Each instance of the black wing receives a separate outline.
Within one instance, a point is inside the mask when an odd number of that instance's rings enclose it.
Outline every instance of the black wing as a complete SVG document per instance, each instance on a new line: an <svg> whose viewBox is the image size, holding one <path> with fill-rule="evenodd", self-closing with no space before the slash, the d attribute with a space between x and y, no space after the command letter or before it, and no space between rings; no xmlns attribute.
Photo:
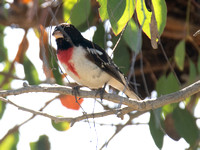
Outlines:
<svg viewBox="0 0 200 150"><path fill-rule="evenodd" d="M116 66L112 60L108 55L101 47L94 43L85 39L84 39L83 43L81 43L82 46L87 49L89 55L88 56L89 60L93 61L96 65L109 74L119 81L123 84L125 85L125 84L122 79L120 75L120 73L122 74L118 67Z"/></svg>

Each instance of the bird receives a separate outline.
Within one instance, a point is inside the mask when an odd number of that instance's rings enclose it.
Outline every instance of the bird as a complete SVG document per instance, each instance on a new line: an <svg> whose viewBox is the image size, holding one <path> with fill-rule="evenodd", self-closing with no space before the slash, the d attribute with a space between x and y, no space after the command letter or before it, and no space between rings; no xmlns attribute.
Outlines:
<svg viewBox="0 0 200 150"><path fill-rule="evenodd" d="M105 51L99 46L91 41L84 38L80 32L76 29L74 25L67 23L61 23L56 26L52 34L55 38L57 46L57 57L64 69L67 75L68 75L80 85L86 86L91 89L99 89L107 85L111 86L116 89L123 92L130 98L136 100L141 100L139 96L135 94L133 89L133 85L129 83L127 79L119 69L117 66Z"/></svg>

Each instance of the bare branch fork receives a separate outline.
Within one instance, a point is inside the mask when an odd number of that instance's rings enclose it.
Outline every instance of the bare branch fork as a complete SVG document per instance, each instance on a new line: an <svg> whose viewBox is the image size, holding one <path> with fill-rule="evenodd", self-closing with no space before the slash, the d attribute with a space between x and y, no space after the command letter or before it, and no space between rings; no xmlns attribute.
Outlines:
<svg viewBox="0 0 200 150"><path fill-rule="evenodd" d="M85 114L82 116L77 117L73 118L57 117L38 111L33 110L20 106L5 98L4 97L11 95L17 95L25 93L34 92L42 92L53 93L64 94L73 95L72 89L69 87L56 85L52 86L43 86L29 85L18 89L10 90L4 90L0 91L0 100L15 106L22 110L32 113L36 115L41 115L49 118L53 120L58 122L63 121L67 121L72 123L72 124L76 122L84 119L101 117L110 115L118 113L118 116L122 118L124 114L128 113L134 110L141 111L147 111L149 110L158 108L168 104L173 103L179 102L183 100L188 97L200 92L200 80L176 92L170 94L164 95L156 99L151 99L139 101L119 96L115 94L104 93L103 97L104 99L115 103L118 103L123 102L121 103L127 106L127 107L119 109L120 110L111 110L103 112L91 114ZM78 97L89 98L100 98L100 95L96 95L96 91L85 91L81 90L80 89Z"/></svg>

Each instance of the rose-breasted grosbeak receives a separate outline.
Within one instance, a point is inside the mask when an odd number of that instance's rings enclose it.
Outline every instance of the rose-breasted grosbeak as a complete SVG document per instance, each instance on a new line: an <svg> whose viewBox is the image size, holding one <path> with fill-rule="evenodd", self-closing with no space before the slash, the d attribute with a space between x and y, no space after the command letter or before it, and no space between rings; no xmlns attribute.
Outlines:
<svg viewBox="0 0 200 150"><path fill-rule="evenodd" d="M124 76L119 69L113 62L106 52L100 47L96 44L84 38L81 34L72 24L63 23L57 26L56 25L53 35L56 39L57 47L57 55L58 59L61 63L67 74L72 78L78 83L82 85L86 86L92 89L97 89L101 88L106 84L107 84L125 93L129 98L140 100L140 99L133 91L133 87L129 84Z"/></svg>

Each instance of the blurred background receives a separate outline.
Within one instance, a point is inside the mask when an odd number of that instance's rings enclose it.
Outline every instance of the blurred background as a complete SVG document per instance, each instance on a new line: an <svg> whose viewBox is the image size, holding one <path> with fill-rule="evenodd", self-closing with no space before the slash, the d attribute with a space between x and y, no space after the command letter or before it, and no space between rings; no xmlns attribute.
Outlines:
<svg viewBox="0 0 200 150"><path fill-rule="evenodd" d="M200 35L194 33L199 31L200 19L200 0L159 0L155 1L141 0L122 0L118 1L114 0L0 0L0 90L8 90L23 87L23 83L25 82L31 85L40 85L44 86L57 84L62 85L71 86L73 82L62 70L62 68L57 61L55 40L52 36L52 32L55 26L63 22L71 23L82 32L83 36L88 39L93 41L107 51L114 61L133 84L136 92L142 99L149 99L154 98L177 91L194 82L199 80L200 70ZM140 112L134 111L125 115L123 121L115 115L99 118L87 119L77 123L71 127L69 122L56 123L47 118L22 111L15 107L0 101L0 150L22 149L26 150L83 149L179 149L199 149L199 144L200 140L199 131L200 124L199 119L200 117L199 92L179 103L170 104L148 112ZM31 109L41 111L55 116L72 117L82 116L84 112L90 114L115 109L118 105L105 100L85 99L80 99L81 107L75 102L75 98L71 96L46 93L28 93L15 96L7 96L6 98L21 106ZM125 96L125 95L107 86L107 92L113 92ZM83 90L90 90L84 87Z"/></svg>

